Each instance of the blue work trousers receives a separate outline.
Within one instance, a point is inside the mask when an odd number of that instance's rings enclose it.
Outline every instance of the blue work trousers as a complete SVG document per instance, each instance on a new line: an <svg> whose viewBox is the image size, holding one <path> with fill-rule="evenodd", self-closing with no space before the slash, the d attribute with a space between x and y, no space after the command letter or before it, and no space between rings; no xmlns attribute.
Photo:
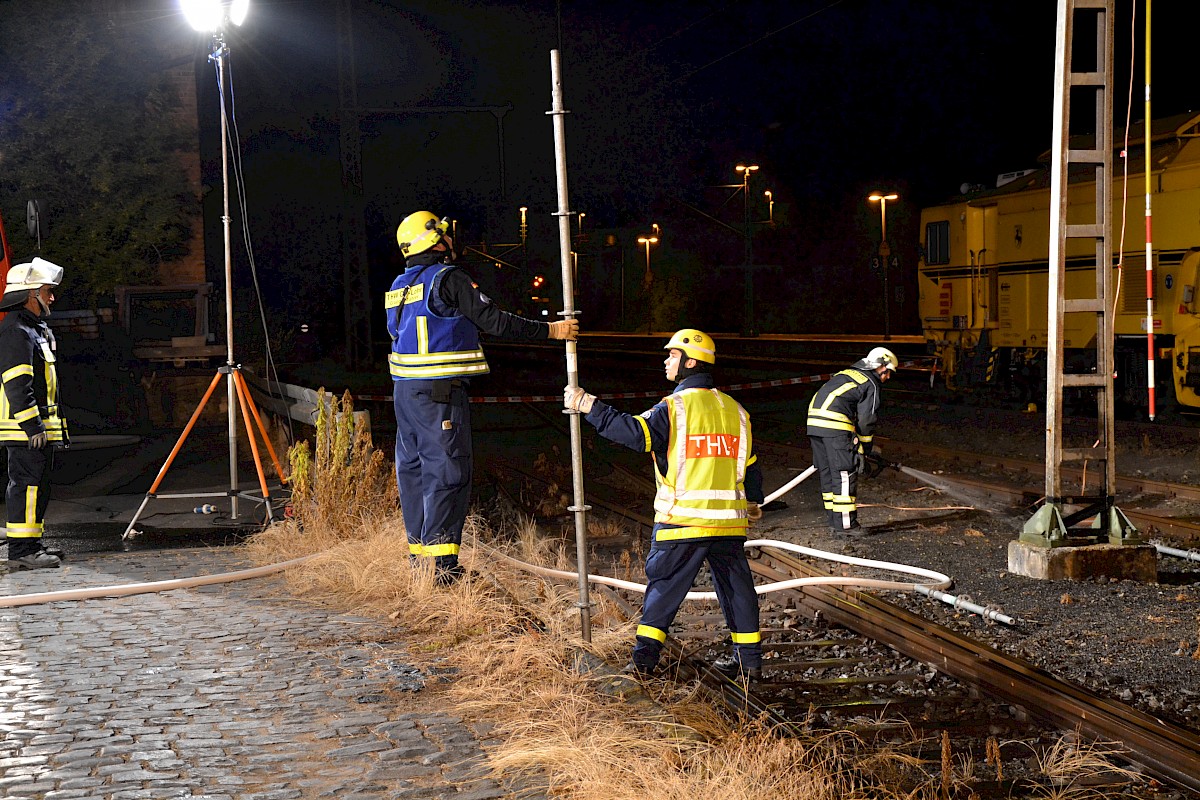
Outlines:
<svg viewBox="0 0 1200 800"><path fill-rule="evenodd" d="M464 523L469 508L472 478L472 455L469 398L464 381L402 380L393 382L393 398L397 429L395 460L401 507L411 556L415 559L432 558L439 573L456 568Z"/></svg>
<svg viewBox="0 0 1200 800"><path fill-rule="evenodd" d="M740 664L749 669L762 668L762 646L759 640L759 603L744 548L745 538L738 536L693 541L672 541L653 544L646 561L647 587L639 629L651 628L664 639L677 613L702 566L707 563L711 572L715 591L728 628L734 634L753 635L755 642L734 644L734 654ZM657 663L663 646L659 637L638 634L632 660L642 670L651 672Z"/></svg>

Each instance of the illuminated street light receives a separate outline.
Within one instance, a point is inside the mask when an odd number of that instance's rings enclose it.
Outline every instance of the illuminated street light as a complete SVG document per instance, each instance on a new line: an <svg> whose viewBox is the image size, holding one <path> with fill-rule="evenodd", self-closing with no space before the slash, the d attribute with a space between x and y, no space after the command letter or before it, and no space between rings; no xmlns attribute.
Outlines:
<svg viewBox="0 0 1200 800"><path fill-rule="evenodd" d="M523 247L525 246L527 237L527 219L526 214L529 207L523 206L519 208L520 214L520 240Z"/></svg>
<svg viewBox="0 0 1200 800"><path fill-rule="evenodd" d="M579 212L577 218L578 222L578 226L580 235L582 235L584 217L586 216L586 212Z"/></svg>
<svg viewBox="0 0 1200 800"><path fill-rule="evenodd" d="M659 240L657 236L652 236L646 237L638 237L637 242L645 245L646 270L643 281L645 291L649 293L652 283L653 278L651 270L650 251L651 244L657 244ZM649 297L647 297L646 309L647 311L647 334L651 332L653 323L652 316L652 309Z"/></svg>
<svg viewBox="0 0 1200 800"><path fill-rule="evenodd" d="M751 174L760 168L756 165L739 165L734 169L743 176L742 190L744 198L744 256L745 286L744 290L745 304L743 330L746 336L755 336L752 266L753 262L752 235L749 198L750 194L749 183Z"/></svg>
<svg viewBox="0 0 1200 800"><path fill-rule="evenodd" d="M768 190L763 193L768 202L768 207L769 213L768 224L773 225L773 206L774 204L772 191Z"/></svg>
<svg viewBox="0 0 1200 800"><path fill-rule="evenodd" d="M888 201L894 201L898 199L898 195L894 193L884 194L877 192L868 197L869 202L879 202L881 210L881 240L879 248L879 256L880 266L883 276L884 324L885 322L884 340L890 339L890 309L889 286L889 265L890 249L887 243L886 234L886 210Z"/></svg>
<svg viewBox="0 0 1200 800"><path fill-rule="evenodd" d="M652 277L650 255L650 245L657 244L659 240L657 236L651 236L649 237L638 237L637 242L645 245L646 261L646 269L644 277L644 284L648 287L652 281Z"/></svg>

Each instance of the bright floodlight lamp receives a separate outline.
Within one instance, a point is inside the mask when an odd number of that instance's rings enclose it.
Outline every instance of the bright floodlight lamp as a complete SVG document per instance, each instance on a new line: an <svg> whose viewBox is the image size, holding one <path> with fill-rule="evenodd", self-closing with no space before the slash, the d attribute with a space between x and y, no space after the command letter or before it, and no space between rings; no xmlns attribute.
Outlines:
<svg viewBox="0 0 1200 800"><path fill-rule="evenodd" d="M872 202L891 201L898 199L898 195L894 193L886 195L883 195L879 193L874 193L867 198Z"/></svg>
<svg viewBox="0 0 1200 800"><path fill-rule="evenodd" d="M195 30L203 32L216 32L228 23L240 26L247 16L250 0L180 0L181 9L189 23Z"/></svg>

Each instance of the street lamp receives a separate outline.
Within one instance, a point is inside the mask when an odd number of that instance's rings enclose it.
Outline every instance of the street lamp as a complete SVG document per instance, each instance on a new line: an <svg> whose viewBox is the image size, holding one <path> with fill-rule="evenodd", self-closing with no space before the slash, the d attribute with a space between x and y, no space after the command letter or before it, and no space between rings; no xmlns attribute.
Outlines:
<svg viewBox="0 0 1200 800"><path fill-rule="evenodd" d="M653 277L651 271L650 250L651 244L657 244L659 240L657 236L652 236L646 237L638 237L637 242L645 245L645 249L646 269L643 281L644 289L648 294L651 286ZM651 305L649 295L647 298L647 333L651 333L652 323Z"/></svg>
<svg viewBox="0 0 1200 800"><path fill-rule="evenodd" d="M579 234L582 235L584 217L586 216L586 212L579 212L577 218L578 222Z"/></svg>
<svg viewBox="0 0 1200 800"><path fill-rule="evenodd" d="M879 250L880 268L883 274L884 314L885 329L884 334L885 340L890 339L890 308L889 285L889 267L888 260L890 256L890 250L886 238L886 210L888 201L894 201L898 199L898 195L894 193L884 195L876 191L868 197L869 202L879 202L881 210L881 239Z"/></svg>
<svg viewBox="0 0 1200 800"><path fill-rule="evenodd" d="M753 262L752 237L749 197L749 182L751 173L759 169L758 165L737 165L735 170L743 176L742 190L744 198L744 259L745 281L744 288L745 308L744 315L745 319L743 327L745 336L755 336L752 267Z"/></svg>
<svg viewBox="0 0 1200 800"><path fill-rule="evenodd" d="M522 247L525 247L527 236L527 219L526 214L529 207L523 206L519 208L520 214L520 239Z"/></svg>
<svg viewBox="0 0 1200 800"><path fill-rule="evenodd" d="M646 268L644 278L644 285L648 288L652 281L652 274L650 264L650 245L657 244L659 240L657 236L652 236L646 237L638 237L637 242L645 245Z"/></svg>
<svg viewBox="0 0 1200 800"><path fill-rule="evenodd" d="M773 226L773 196L772 191L768 190L763 193L768 202L768 207L769 213L768 224Z"/></svg>

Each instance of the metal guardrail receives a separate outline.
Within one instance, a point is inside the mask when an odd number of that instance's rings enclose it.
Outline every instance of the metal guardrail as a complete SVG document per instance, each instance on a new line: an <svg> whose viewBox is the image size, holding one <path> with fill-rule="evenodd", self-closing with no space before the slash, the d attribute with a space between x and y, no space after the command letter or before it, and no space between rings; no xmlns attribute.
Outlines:
<svg viewBox="0 0 1200 800"><path fill-rule="evenodd" d="M247 370L241 370L251 390L255 404L260 408L281 417L286 417L305 425L315 426L318 410L323 403L328 414L334 397L334 392L316 390L292 384L273 381L265 381ZM370 430L370 412L366 410L354 410L355 426L364 425L366 430Z"/></svg>

